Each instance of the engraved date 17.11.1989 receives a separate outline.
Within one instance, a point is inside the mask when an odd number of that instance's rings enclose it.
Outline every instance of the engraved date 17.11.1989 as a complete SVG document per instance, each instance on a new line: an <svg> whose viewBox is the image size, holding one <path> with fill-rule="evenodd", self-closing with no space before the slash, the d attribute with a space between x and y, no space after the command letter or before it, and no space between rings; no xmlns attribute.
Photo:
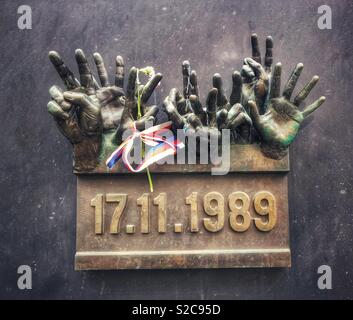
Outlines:
<svg viewBox="0 0 353 320"><path fill-rule="evenodd" d="M201 226L207 231L213 233L221 231L224 227L227 220L231 229L235 232L244 232L248 230L253 222L257 230L264 232L269 232L275 227L277 220L276 200L273 194L267 191L261 191L256 193L252 200L247 193L240 191L230 193L226 199L221 193L214 191L206 194L202 197L203 209L199 208L199 192L192 192L185 200L185 204L190 207L189 212L190 216L188 230L193 233L199 233ZM128 198L128 194L116 194L110 193L105 195L101 194L97 194L91 201L91 205L94 209L95 223L95 234L100 235L104 234L104 224L105 204L113 203L117 204L115 208L110 222L109 233L113 235L118 234L122 232L121 220L127 208ZM151 227L151 214L154 213L150 205L151 200L157 212L157 232L161 234L166 233L168 228L167 219L167 193L161 193L153 198L148 193L144 193L141 197L137 198L136 205L139 209L140 221L140 231L143 235L152 232ZM136 233L136 225L127 224L124 229L127 234L132 234ZM179 223L175 223L173 232L180 233L184 232L184 226ZM200 218L202 210L206 217L201 220ZM252 216L250 212L252 208L257 216Z"/></svg>

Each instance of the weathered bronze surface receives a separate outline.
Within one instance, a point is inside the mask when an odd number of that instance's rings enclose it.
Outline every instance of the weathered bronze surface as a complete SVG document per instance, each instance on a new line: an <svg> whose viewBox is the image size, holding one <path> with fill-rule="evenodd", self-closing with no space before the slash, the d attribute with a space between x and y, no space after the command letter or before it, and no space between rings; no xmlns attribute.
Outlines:
<svg viewBox="0 0 353 320"><path fill-rule="evenodd" d="M249 145L239 145L230 145L230 172L288 172L290 168L289 165L289 159L288 155L279 160L277 160L265 157L261 151L260 146L255 144ZM205 165L203 164L188 165L190 164L160 165L154 164L149 167L151 172L164 173L190 173L205 172L210 173L214 165L210 164ZM107 175L116 174L132 174L122 163L117 163L115 167L110 170L103 164L101 164L93 170L84 172L82 171L73 171L78 175L92 175L103 174Z"/></svg>
<svg viewBox="0 0 353 320"><path fill-rule="evenodd" d="M197 75L187 60L182 65L182 90L173 88L163 102L156 106L147 107L148 101L162 79L162 74L155 74L152 67L139 68L131 67L124 91L124 61L119 55L116 60L115 83L111 86L102 55L95 53L94 58L100 84L96 79L82 50L76 51L80 82L65 64L57 52L50 52L50 59L66 86L66 92L55 86L50 89L51 100L48 105L48 110L61 131L74 146L74 170L78 178L77 244L76 265L77 270L92 269L235 267L290 267L290 256L288 228L288 195L286 174L289 170L288 148L297 136L303 120L321 106L325 100L323 96L300 111L301 106L320 79L316 76L292 99L293 94L304 64L298 63L281 91L282 64L278 62L272 70L274 45L271 37L266 38L266 57L262 60L257 35L251 35L252 57L245 58L240 72L234 71L232 75L232 89L229 98L225 93L222 77L218 72L212 78L212 87L203 104L199 89ZM130 173L122 162L109 156L123 142L129 143L124 136L127 130L133 130L132 139L138 138L146 143L141 134L147 124L159 124L159 112L169 119L167 125L176 137L179 129L188 136L185 149L192 150L191 140L203 147L198 156L218 149L212 142L231 143L229 173L223 176L210 175L215 164L193 164L152 165L147 168L149 187L144 176ZM141 72L149 78L145 85L141 84L139 76ZM143 159L146 155L145 145L141 153ZM167 143L159 137L159 144Z"/></svg>
<svg viewBox="0 0 353 320"><path fill-rule="evenodd" d="M75 266L77 270L162 268L221 268L244 267L290 267L289 233L288 226L288 196L287 183L288 159L278 167L266 161L267 167L263 166L264 157L259 150L251 146L242 146L244 154L252 154L256 159L248 172L240 165L236 171L224 176L212 176L206 172L199 172L199 167L190 165L188 172L166 171L167 166L160 166L160 173L156 168L153 173L155 188L154 193L148 193L148 183L144 176L128 174L102 175L78 175L77 232L77 249ZM96 209L103 194L103 218ZM126 209L121 212L126 200Z"/></svg>
<svg viewBox="0 0 353 320"><path fill-rule="evenodd" d="M273 58L273 41L271 37L266 38L266 52L263 65L256 33L251 36L252 57L245 57L241 72L234 71L232 75L232 91L228 100L226 96L221 75L217 73L212 77L212 88L208 94L204 106L201 101L196 71L191 69L190 61L183 61L182 70L183 90L172 89L161 105L147 108L147 102L162 79L162 74L155 74L152 67L139 69L135 67L130 68L126 90L124 90L124 62L121 56L116 57L115 85L110 84L107 71L102 56L98 53L93 54L100 84L95 78L84 52L80 49L76 50L76 59L80 76L80 82L74 75L56 51L50 52L49 57L66 87L65 93L59 86L50 87L51 100L48 104L48 111L53 116L58 127L74 147L74 170L78 172L94 171L103 165L112 152L122 143L124 132L134 127L141 132L147 123L157 123L157 114L163 111L173 125L173 131L182 130L191 135L202 136L207 142L213 138L221 139L221 131L227 129L232 135L232 142L238 144L260 144L262 153L270 159L281 159L287 156L289 146L297 136L303 120L321 106L325 102L325 97L321 97L301 111L300 107L320 79L316 75L292 100L291 98L303 68L303 64L298 63L281 92L281 81L282 65L278 62L272 70ZM143 69L150 79L144 86L140 83L139 74Z"/></svg>
<svg viewBox="0 0 353 320"><path fill-rule="evenodd" d="M126 90L124 90L124 62L122 56L117 56L116 61L115 84L111 85L108 78L108 74L102 56L98 53L94 54L95 63L100 81L99 85L93 74L85 54L82 50L78 49L75 54L81 80L76 79L73 73L56 51L49 52L49 58L66 86L66 92L57 86L51 87L49 91L52 100L48 103L48 111L53 117L59 129L74 147L74 171L88 171L92 170L105 160L111 151L121 143L124 131L131 128L134 123L138 130L145 129L145 122L153 122L158 111L157 106L153 106L145 112L146 103L161 80L163 75L157 74L152 76L145 86L141 87L137 80L139 71L134 66L129 73Z"/></svg>

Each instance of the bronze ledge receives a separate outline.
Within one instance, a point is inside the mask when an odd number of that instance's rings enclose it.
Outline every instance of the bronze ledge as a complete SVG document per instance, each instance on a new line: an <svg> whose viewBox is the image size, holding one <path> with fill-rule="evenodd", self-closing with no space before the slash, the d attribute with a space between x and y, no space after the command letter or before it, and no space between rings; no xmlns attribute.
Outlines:
<svg viewBox="0 0 353 320"><path fill-rule="evenodd" d="M252 145L231 145L230 160L230 172L278 172L289 172L290 169L288 153L282 160L275 160L264 156L260 149L259 145L254 144ZM216 166L211 164L205 165L201 164L189 165L191 164L159 165L155 164L149 167L152 173L207 173L212 171L210 170ZM95 169L93 171L85 172L81 172L73 171L77 175L87 175L104 174L108 175L131 174L131 172L120 162L110 171L103 162Z"/></svg>
<svg viewBox="0 0 353 320"><path fill-rule="evenodd" d="M290 249L285 248L279 249L262 249L209 250L191 250L169 251L152 251L120 252L77 252L75 259L75 270L79 271L88 270L103 270L146 269L171 269L192 268L196 269L209 268L247 268L252 267L256 268L265 267L270 267L287 268L291 267L291 258Z"/></svg>

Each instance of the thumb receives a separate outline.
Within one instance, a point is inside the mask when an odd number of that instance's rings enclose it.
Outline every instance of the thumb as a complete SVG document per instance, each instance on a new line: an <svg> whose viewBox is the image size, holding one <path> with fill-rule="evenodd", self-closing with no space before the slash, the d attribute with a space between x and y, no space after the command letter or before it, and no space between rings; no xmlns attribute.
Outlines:
<svg viewBox="0 0 353 320"><path fill-rule="evenodd" d="M155 117L153 116L147 116L149 117L144 117L139 120L135 121L136 129L140 131L142 131L153 125L155 121Z"/></svg>
<svg viewBox="0 0 353 320"><path fill-rule="evenodd" d="M241 99L242 89L242 78L239 72L237 71L235 71L232 76L232 92L230 98L230 103L232 106L237 103L240 103Z"/></svg>
<svg viewBox="0 0 353 320"><path fill-rule="evenodd" d="M65 92L64 95L64 99L72 103L81 107L86 107L90 105L91 103L90 99L89 98L86 94L75 92Z"/></svg>
<svg viewBox="0 0 353 320"><path fill-rule="evenodd" d="M206 103L207 107L207 111L209 123L209 127L216 127L217 125L216 113L217 111L217 102L218 90L215 88L214 88L209 92Z"/></svg>
<svg viewBox="0 0 353 320"><path fill-rule="evenodd" d="M250 111L251 117L253 120L254 124L257 128L261 128L261 117L258 110L258 107L254 101L250 100L249 102L248 100L248 107Z"/></svg>
<svg viewBox="0 0 353 320"><path fill-rule="evenodd" d="M245 58L245 63L251 67L256 77L261 78L264 74L265 76L265 71L260 63L257 62L251 58Z"/></svg>

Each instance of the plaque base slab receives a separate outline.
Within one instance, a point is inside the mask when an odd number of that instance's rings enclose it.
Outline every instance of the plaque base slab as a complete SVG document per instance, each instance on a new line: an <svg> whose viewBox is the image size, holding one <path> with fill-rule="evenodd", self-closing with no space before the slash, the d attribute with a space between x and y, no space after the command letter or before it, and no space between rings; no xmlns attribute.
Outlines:
<svg viewBox="0 0 353 320"><path fill-rule="evenodd" d="M291 260L289 242L288 191L287 173L289 169L288 159L269 167L265 159L252 160L248 172L244 168L244 161L239 161L241 168L234 164L230 173L224 176L213 176L205 169L198 168L178 171L177 167L153 171L154 192L150 194L146 174L115 173L110 175L102 172L78 175L77 194L77 249L75 263L75 270L157 269L275 267L291 267ZM252 146L246 146L247 150L242 147L247 159L251 154L260 157L259 150ZM270 202L264 203L259 196L265 194L270 195ZM271 201L273 205L272 216L266 215ZM260 164L260 169L256 171L256 164ZM273 227L266 227L272 221Z"/></svg>

